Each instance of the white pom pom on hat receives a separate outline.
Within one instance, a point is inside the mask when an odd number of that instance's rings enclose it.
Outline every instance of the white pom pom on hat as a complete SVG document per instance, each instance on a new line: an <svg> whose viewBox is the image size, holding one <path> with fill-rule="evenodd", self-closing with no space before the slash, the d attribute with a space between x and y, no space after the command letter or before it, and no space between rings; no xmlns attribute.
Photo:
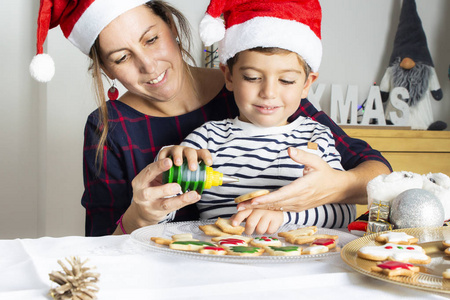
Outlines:
<svg viewBox="0 0 450 300"><path fill-rule="evenodd" d="M34 56L31 62L29 67L31 76L35 79L40 82L49 82L53 77L55 73L55 67L54 62L50 55L46 54L36 54L38 55Z"/></svg>
<svg viewBox="0 0 450 300"><path fill-rule="evenodd" d="M205 46L209 46L216 42L222 40L225 34L225 27L223 19L219 18L215 18L208 14L206 14L201 21L199 27L200 38L204 42Z"/></svg>
<svg viewBox="0 0 450 300"><path fill-rule="evenodd" d="M320 4L318 0L268 0L264 1L244 0L211 0L205 15L200 24L199 29L200 36L206 47L220 40L219 49L220 62L224 63L238 53L242 51L258 47L279 47L297 53L305 60L314 72L318 71L322 59L321 25L322 13ZM224 21L220 20L223 14Z"/></svg>
<svg viewBox="0 0 450 300"><path fill-rule="evenodd" d="M30 73L33 78L41 82L46 82L50 81L55 73L55 65L52 58L43 52L43 46L49 30L59 25L65 36L68 40L85 54L88 55L91 48L100 33L110 22L123 13L142 4L150 1L148 0L48 0L41 0L38 16L37 25L37 51L30 64Z"/></svg>

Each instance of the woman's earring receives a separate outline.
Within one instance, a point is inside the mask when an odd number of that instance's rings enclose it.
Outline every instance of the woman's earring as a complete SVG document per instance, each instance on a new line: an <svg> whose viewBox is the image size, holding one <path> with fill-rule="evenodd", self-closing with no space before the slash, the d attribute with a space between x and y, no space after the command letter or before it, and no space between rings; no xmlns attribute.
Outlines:
<svg viewBox="0 0 450 300"><path fill-rule="evenodd" d="M119 92L115 85L115 78L112 82L112 86L109 88L108 93L108 98L111 100L117 100L119 95Z"/></svg>
<svg viewBox="0 0 450 300"><path fill-rule="evenodd" d="M177 35L176 40L177 44L180 45L180 40L178 36Z"/></svg>

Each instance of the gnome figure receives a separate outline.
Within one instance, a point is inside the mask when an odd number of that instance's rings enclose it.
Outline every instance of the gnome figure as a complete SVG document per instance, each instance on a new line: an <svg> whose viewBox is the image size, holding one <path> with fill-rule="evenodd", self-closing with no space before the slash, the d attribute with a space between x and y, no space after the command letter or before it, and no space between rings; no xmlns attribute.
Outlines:
<svg viewBox="0 0 450 300"><path fill-rule="evenodd" d="M417 11L415 0L403 0L402 9L394 43L394 48L390 60L389 66L384 75L381 81L380 86L383 102L387 102L385 110L385 116L388 123L390 122L390 115L392 111L401 114L388 100L390 91L397 87L404 87L409 93L409 99L402 99L408 104L410 112L409 124L412 129L423 130L444 130L447 126L446 122L438 121L434 121L431 103L431 96L436 100L441 100L443 96L428 47L425 33L423 29L421 21Z"/></svg>

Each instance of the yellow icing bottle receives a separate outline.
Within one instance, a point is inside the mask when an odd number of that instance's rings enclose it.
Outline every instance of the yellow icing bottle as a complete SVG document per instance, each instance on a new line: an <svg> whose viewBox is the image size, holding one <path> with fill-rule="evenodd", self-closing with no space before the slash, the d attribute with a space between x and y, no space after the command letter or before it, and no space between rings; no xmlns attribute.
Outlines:
<svg viewBox="0 0 450 300"><path fill-rule="evenodd" d="M200 162L198 167L196 171L192 171L188 169L187 161L184 161L181 166L177 166L173 165L169 170L163 173L163 183L177 183L180 185L183 192L194 190L201 194L202 194L204 189L208 189L214 186L219 186L228 183L240 181L237 178L225 175L205 165L204 162Z"/></svg>

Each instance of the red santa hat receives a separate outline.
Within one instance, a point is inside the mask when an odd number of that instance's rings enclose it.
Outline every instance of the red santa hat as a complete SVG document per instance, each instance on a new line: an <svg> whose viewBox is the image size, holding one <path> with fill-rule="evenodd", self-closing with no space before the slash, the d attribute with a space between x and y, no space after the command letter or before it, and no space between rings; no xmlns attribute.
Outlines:
<svg viewBox="0 0 450 300"><path fill-rule="evenodd" d="M100 33L110 22L123 13L144 3L149 2L149 0L40 0L40 6L38 18L37 41L37 52L30 65L30 72L33 78L41 82L47 82L51 80L55 72L54 62L49 55L43 53L43 46L49 30L59 25L64 35L68 40L85 54L88 55L91 48Z"/></svg>
<svg viewBox="0 0 450 300"><path fill-rule="evenodd" d="M220 63L224 63L239 52L257 47L279 47L297 53L306 61L314 72L318 71L322 57L321 26L322 13L319 0L211 0L205 15L200 24L199 30L201 39L207 46L220 41L219 48Z"/></svg>

